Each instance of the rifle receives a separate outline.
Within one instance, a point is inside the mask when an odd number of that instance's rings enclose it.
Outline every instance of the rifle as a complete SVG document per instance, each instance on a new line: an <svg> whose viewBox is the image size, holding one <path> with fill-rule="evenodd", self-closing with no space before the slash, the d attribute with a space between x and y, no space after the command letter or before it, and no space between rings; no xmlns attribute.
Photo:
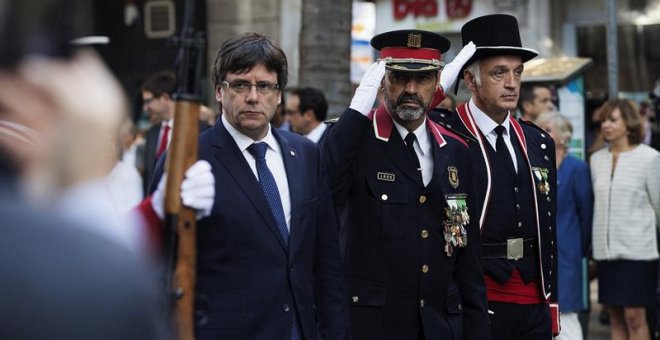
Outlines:
<svg viewBox="0 0 660 340"><path fill-rule="evenodd" d="M201 74L205 41L202 32L195 32L193 25L194 0L186 0L183 25L180 36L172 40L180 47L177 57L177 87L175 95L175 108L172 138L169 148L166 167L167 171L167 178L165 196L165 250L166 254L165 271L165 289L168 294L166 310L168 317L173 316L178 333L178 338L182 340L194 340L194 311L196 268L196 210L181 205L180 190L185 171L197 160L198 120L200 105L200 90L198 80ZM169 314L173 305L175 314Z"/></svg>

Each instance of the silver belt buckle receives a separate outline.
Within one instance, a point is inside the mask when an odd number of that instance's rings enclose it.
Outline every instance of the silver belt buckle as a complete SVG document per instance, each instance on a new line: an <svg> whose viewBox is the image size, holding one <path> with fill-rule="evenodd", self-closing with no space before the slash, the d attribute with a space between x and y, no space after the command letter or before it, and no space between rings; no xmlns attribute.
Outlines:
<svg viewBox="0 0 660 340"><path fill-rule="evenodd" d="M523 256L524 246L523 238L518 238L514 239L508 239L507 242L507 259L512 260L517 260L524 257Z"/></svg>

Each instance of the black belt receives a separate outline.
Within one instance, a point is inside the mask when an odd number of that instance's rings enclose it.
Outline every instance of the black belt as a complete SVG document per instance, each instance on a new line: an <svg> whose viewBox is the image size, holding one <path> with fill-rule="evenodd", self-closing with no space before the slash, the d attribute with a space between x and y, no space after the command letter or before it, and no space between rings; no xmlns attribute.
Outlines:
<svg viewBox="0 0 660 340"><path fill-rule="evenodd" d="M486 259L505 259L518 260L518 259L530 256L534 253L537 247L537 240L534 238L525 239L519 238L514 239L509 239L504 243L482 243L482 257Z"/></svg>

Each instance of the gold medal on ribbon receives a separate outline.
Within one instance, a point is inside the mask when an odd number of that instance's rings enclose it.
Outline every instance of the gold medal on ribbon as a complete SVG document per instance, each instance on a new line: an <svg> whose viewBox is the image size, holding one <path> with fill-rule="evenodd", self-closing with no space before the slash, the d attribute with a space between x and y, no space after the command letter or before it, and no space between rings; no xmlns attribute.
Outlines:
<svg viewBox="0 0 660 340"><path fill-rule="evenodd" d="M543 194L548 195L550 191L550 185L548 181L548 172L549 172L547 168L541 168L536 167L532 168L533 172L537 179L539 183L538 186L539 191Z"/></svg>
<svg viewBox="0 0 660 340"><path fill-rule="evenodd" d="M456 194L454 195L446 195L445 198L447 205L445 209L446 217L444 224L445 251L447 256L451 256L455 247L463 247L467 246L467 233L465 227L469 222L470 218L468 212L468 208L466 202L467 194Z"/></svg>

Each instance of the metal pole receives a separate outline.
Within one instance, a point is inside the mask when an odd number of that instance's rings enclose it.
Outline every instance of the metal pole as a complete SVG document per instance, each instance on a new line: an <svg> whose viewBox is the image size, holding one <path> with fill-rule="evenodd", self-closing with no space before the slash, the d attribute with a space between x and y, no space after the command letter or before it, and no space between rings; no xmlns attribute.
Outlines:
<svg viewBox="0 0 660 340"><path fill-rule="evenodd" d="M606 0L607 16L607 49L609 97L610 99L617 98L618 94L618 56L617 52L618 48L617 25L617 0Z"/></svg>

